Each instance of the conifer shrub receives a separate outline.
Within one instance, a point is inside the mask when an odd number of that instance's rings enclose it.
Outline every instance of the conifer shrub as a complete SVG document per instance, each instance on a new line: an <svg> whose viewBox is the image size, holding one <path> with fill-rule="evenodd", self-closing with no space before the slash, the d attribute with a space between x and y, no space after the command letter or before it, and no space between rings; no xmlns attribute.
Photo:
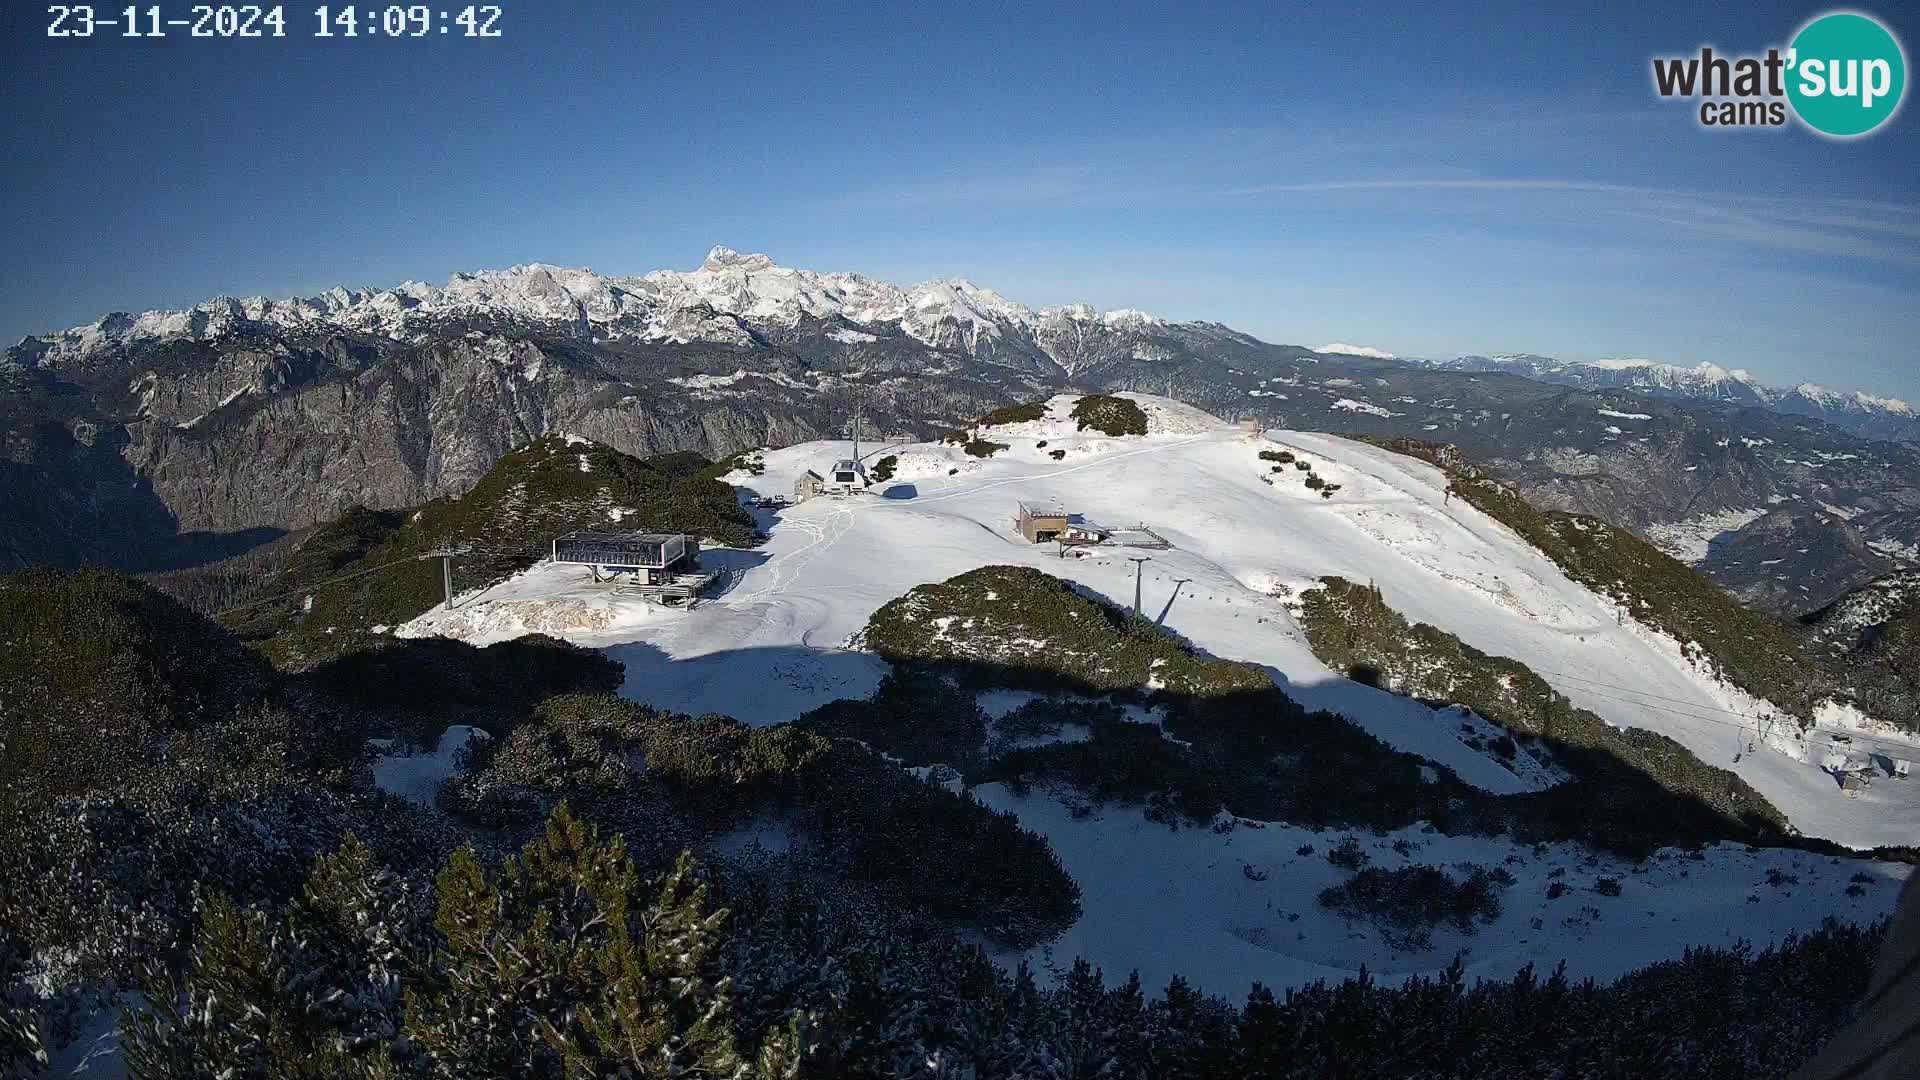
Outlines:
<svg viewBox="0 0 1920 1080"><path fill-rule="evenodd" d="M975 438L965 443L962 448L970 456L983 459L990 458L1000 451L1008 449L1010 444L1001 443L979 438Z"/></svg>
<svg viewBox="0 0 1920 1080"><path fill-rule="evenodd" d="M800 1049L794 1027L760 1033L743 1047L732 1019L732 998L722 966L727 912L713 909L698 869L687 856L652 882L642 877L618 837L603 838L562 807L521 851L494 870L471 847L454 852L437 875L430 911L353 839L317 862L302 895L282 908L242 908L217 895L209 899L186 964L177 974L149 964L144 1007L130 1008L123 1023L123 1051L134 1075L167 1080L203 1075L200 1063L217 1062L232 1074L274 1077L584 1075L780 1076Z"/></svg>
<svg viewBox="0 0 1920 1080"><path fill-rule="evenodd" d="M1047 417L1049 403L1045 399L1036 401L1000 407L982 416L978 422L980 427L988 427L1043 420Z"/></svg>
<svg viewBox="0 0 1920 1080"><path fill-rule="evenodd" d="M1318 903L1347 918L1371 920L1387 943L1398 949L1423 950L1432 948L1432 928L1446 922L1465 934L1477 929L1477 920L1494 921L1503 910L1497 890L1515 883L1511 874L1499 868L1469 867L1460 881L1435 866L1411 866L1393 870L1365 867L1348 880L1321 891Z"/></svg>
<svg viewBox="0 0 1920 1080"><path fill-rule="evenodd" d="M1144 435L1148 433L1147 415L1136 403L1128 399L1114 396L1094 394L1081 397L1074 404L1071 415L1076 422L1078 430L1092 429L1111 436Z"/></svg>
<svg viewBox="0 0 1920 1080"><path fill-rule="evenodd" d="M890 454L882 457L877 461L870 474L872 481L876 483L881 483L890 480L894 474L898 463L898 456Z"/></svg>
<svg viewBox="0 0 1920 1080"><path fill-rule="evenodd" d="M887 748L889 752L909 762L950 764L965 771L979 763L987 733L985 717L974 703L973 694L955 692L939 673L917 665L905 665L889 673L869 699L837 699L798 718L796 727L832 738L847 738Z"/></svg>
<svg viewBox="0 0 1920 1080"><path fill-rule="evenodd" d="M414 741L429 746L448 722L466 722L501 735L543 700L566 694L613 693L621 685L624 667L603 653L537 634L479 647L448 638L382 638L366 648L324 662L294 678L295 685L361 710L371 731L413 733Z"/></svg>

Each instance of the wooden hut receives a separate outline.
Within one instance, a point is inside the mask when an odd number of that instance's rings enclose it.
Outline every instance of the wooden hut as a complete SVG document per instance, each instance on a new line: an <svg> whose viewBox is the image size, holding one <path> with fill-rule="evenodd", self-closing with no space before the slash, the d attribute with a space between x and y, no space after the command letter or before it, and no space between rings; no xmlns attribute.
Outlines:
<svg viewBox="0 0 1920 1080"><path fill-rule="evenodd" d="M1038 503L1023 501L1017 503L1016 530L1031 543L1039 544L1054 541L1066 534L1071 523L1071 514L1056 504Z"/></svg>

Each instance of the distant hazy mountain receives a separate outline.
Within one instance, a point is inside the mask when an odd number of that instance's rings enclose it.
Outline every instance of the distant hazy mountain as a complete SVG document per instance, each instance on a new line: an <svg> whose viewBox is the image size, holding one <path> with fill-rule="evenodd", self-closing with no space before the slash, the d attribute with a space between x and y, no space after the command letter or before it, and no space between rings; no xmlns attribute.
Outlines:
<svg viewBox="0 0 1920 1080"><path fill-rule="evenodd" d="M1502 371L1557 384L1589 388L1624 389L1652 395L1759 406L1788 414L1822 419L1869 438L1920 440L1920 413L1907 401L1858 391L1844 393L1806 382L1787 389L1763 385L1744 369L1728 369L1706 362L1690 368L1641 359L1623 359L1577 362L1530 354L1503 354L1492 356L1465 356L1447 360L1412 361L1442 370L1477 371Z"/></svg>

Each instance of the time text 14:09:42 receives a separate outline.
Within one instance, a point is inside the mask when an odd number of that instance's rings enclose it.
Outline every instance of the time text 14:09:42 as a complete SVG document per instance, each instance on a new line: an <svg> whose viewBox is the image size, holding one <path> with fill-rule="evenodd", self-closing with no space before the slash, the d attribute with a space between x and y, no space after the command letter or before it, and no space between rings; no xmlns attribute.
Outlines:
<svg viewBox="0 0 1920 1080"><path fill-rule="evenodd" d="M49 38L86 38L109 35L137 38L157 38L175 35L205 38L284 38L289 36L289 23L284 5L194 5L182 8L134 4L115 13L89 5L49 5ZM452 9L423 4L350 5L326 5L314 9L308 27L313 37L358 37L417 38L445 35L478 38L502 37L500 5L471 5Z"/></svg>

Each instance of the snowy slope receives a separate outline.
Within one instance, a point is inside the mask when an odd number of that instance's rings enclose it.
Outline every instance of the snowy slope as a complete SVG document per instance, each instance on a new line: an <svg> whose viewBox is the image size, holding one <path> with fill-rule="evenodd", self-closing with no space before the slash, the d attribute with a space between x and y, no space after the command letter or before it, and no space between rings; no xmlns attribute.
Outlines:
<svg viewBox="0 0 1920 1080"><path fill-rule="evenodd" d="M1453 768L1464 780L1495 792L1531 791L1555 777L1515 774L1456 736L1461 718L1345 680L1309 652L1285 597L1329 573L1377 583L1394 607L1454 632L1481 649L1522 659L1575 701L1614 722L1659 730L1751 781L1805 831L1860 846L1912 841L1920 832L1920 786L1885 781L1850 799L1815 765L1747 742L1733 715L1741 701L1686 665L1676 644L1628 623L1496 522L1446 498L1441 474L1422 463L1338 438L1277 431L1253 438L1185 405L1135 395L1150 417L1150 436L1116 439L1072 429L1069 397L1054 399L1051 418L987 432L1012 448L982 462L946 444L861 448L869 463L896 456L895 476L863 496L818 499L765 518L772 539L759 551L706 553L739 574L725 595L688 612L613 599L572 568L543 566L400 629L490 642L537 629L603 648L627 665L625 695L676 711L726 713L757 724L780 723L828 700L871 693L886 668L853 645L872 611L913 587L996 562L1033 565L1124 603L1132 598L1132 554L1148 554L1144 610L1209 653L1262 665L1302 704L1341 712L1392 744ZM1323 857L1340 835L1280 825L1172 829L1121 806L1082 816L1045 789L1021 797L989 784L974 793L1045 834L1084 891L1085 916L1061 938L1029 955L1043 969L1083 954L1115 976L1138 967L1150 987L1178 971L1203 988L1237 997L1255 978L1277 987L1350 974L1362 963L1383 976L1440 969L1464 948L1472 974L1506 977L1527 961L1605 979L1697 944L1769 943L1831 915L1870 920L1891 910L1904 866L1719 847L1698 860L1667 851L1639 868L1565 844L1537 850L1496 838L1442 837L1416 828L1365 841L1376 866L1501 864L1516 876L1502 919L1471 937L1441 928L1430 951L1399 955L1366 923L1347 923L1317 907L1315 895L1342 876ZM1066 560L1020 540L1010 527L1016 499L1053 499L1105 526L1147 525L1174 544L1172 550L1117 550ZM847 443L816 443L765 453L766 473L732 478L746 490L783 494L802 471L847 453ZM1289 474L1270 487L1258 450L1290 446L1341 491L1325 500ZM995 692L980 701L992 716L1007 713L1030 695ZM1618 898L1591 891L1600 876L1624 882ZM1855 873L1870 876L1862 897L1845 893ZM1555 881L1574 891L1549 899Z"/></svg>
<svg viewBox="0 0 1920 1080"><path fill-rule="evenodd" d="M1504 527L1461 503L1448 502L1438 470L1390 452L1328 436L1275 431L1257 441L1185 405L1139 395L1152 416L1152 435L1119 439L1077 431L1065 417L1071 397L1056 398L1050 420L992 429L989 436L1012 447L986 461L939 444L861 449L870 463L888 453L899 458L892 480L859 497L816 500L766 518L772 539L759 551L724 554L741 572L727 594L693 612L662 611L593 590L583 570L546 566L401 629L491 642L536 629L607 648L628 666L627 694L687 712L725 712L757 724L780 722L836 697L865 694L883 673L877 660L846 647L876 608L911 588L990 563L1025 563L1075 581L1117 602L1131 601L1134 571L1121 548L1074 560L1022 542L1010 528L1016 499L1053 499L1105 526L1148 524L1175 547L1151 553L1144 584L1146 613L1214 655L1261 664L1303 705L1341 712L1399 748L1428 756L1490 791L1521 790L1525 782L1458 740L1424 706L1351 683L1313 658L1278 587L1297 592L1329 573L1379 584L1387 601L1413 620L1435 623L1478 648L1523 661L1578 704L1615 723L1667 733L1709 763L1735 770L1781 808L1801 831L1857 846L1909 843L1920 834L1920 785L1887 782L1846 798L1794 731L1758 731L1747 718L1765 708L1688 666L1677 644L1626 620ZM799 474L846 452L845 443L814 443L768 452L763 476L735 478L745 490L784 494ZM1290 447L1341 491L1323 500L1286 473L1268 487L1259 448Z"/></svg>
<svg viewBox="0 0 1920 1080"><path fill-rule="evenodd" d="M1450 837L1416 828L1357 836L1374 867L1500 865L1517 879L1500 893L1502 915L1470 936L1445 925L1434 929L1432 950L1398 952L1366 921L1347 921L1319 906L1316 894L1349 876L1326 861L1326 851L1350 833L1241 822L1229 830L1167 827L1130 808L1106 807L1086 817L1042 791L1021 798L995 783L974 790L987 806L1018 814L1023 824L1043 833L1083 891L1084 917L1057 939L1024 954L1040 972L1067 967L1081 955L1116 978L1138 969L1145 987L1160 988L1176 973L1212 992L1238 998L1254 980L1281 987L1349 977L1362 965L1385 982L1439 970L1464 950L1468 976L1505 979L1530 962L1543 977L1564 959L1573 978L1610 979L1661 960L1674 959L1688 945L1730 946L1743 939L1761 948L1792 932L1816 929L1826 916L1866 922L1891 912L1909 868L1895 864L1829 859L1789 850L1713 845L1696 858L1670 848L1637 865L1566 844L1536 848L1492 838ZM1594 891L1602 877L1622 885L1617 897ZM1859 897L1846 893L1856 874L1867 875ZM1555 883L1568 891L1551 897Z"/></svg>

